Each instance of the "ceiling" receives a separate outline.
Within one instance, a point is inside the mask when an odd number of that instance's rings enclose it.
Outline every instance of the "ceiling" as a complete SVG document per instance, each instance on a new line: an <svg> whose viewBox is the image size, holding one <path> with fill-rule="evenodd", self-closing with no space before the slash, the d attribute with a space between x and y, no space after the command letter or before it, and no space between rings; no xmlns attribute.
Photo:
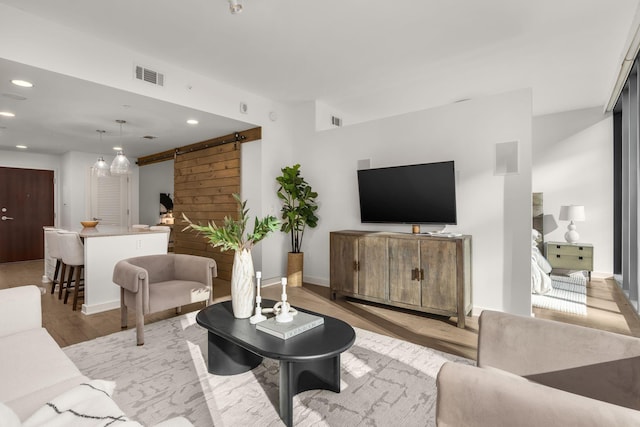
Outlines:
<svg viewBox="0 0 640 427"><path fill-rule="evenodd" d="M56 73L0 59L0 111L9 110L17 115L12 118L0 117L0 150L18 150L15 145L26 145L29 152L49 154L62 154L68 151L76 151L109 155L115 154L114 146L122 146L126 155L133 158L155 153L256 127L251 124L210 114ZM10 83L13 78L27 79L36 85L32 88L21 88ZM188 119L196 119L199 123L195 125L186 124ZM116 120L125 120L121 130ZM152 140L144 137L157 137ZM98 130L104 130L101 136Z"/></svg>
<svg viewBox="0 0 640 427"><path fill-rule="evenodd" d="M1 0L4 4L115 43L266 97L283 102L321 101L341 109L359 109L392 98L426 108L465 99L531 87L535 115L604 105L609 98L638 5L638 0L411 0L396 1L366 0L243 0L245 10L236 16L229 13L227 0L104 0ZM176 139L196 130L184 126L184 119L199 112L43 72L25 101L20 102L21 117L31 122L18 132L33 146L42 139L55 140L58 152L73 149L85 151L99 143L97 134L87 138L97 128L105 128L109 148L119 131L114 121L125 113L135 119L122 130L134 140L125 142L125 149L136 157L176 146ZM193 138L212 137L252 125L207 115L201 122L211 123L211 128L199 127ZM0 75L6 76L5 68L18 65L0 61ZM155 141L139 140L145 134L160 136ZM1 91L19 92L0 83ZM0 97L0 106L8 99Z"/></svg>

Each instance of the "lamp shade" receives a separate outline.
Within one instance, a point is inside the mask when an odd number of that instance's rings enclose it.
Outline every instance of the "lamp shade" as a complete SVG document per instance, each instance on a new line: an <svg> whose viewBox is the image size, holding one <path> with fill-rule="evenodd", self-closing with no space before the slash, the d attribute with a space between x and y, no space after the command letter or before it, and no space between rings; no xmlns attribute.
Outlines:
<svg viewBox="0 0 640 427"><path fill-rule="evenodd" d="M113 161L110 168L110 173L113 175L127 175L130 171L130 163L122 151L119 151Z"/></svg>
<svg viewBox="0 0 640 427"><path fill-rule="evenodd" d="M567 206L562 206L560 211L559 220L566 221L585 221L585 211L584 206L580 205L569 205Z"/></svg>
<svg viewBox="0 0 640 427"><path fill-rule="evenodd" d="M99 157L93 166L93 171L96 176L100 178L100 177L104 177L108 176L110 172L110 168L108 164L104 161L103 157Z"/></svg>

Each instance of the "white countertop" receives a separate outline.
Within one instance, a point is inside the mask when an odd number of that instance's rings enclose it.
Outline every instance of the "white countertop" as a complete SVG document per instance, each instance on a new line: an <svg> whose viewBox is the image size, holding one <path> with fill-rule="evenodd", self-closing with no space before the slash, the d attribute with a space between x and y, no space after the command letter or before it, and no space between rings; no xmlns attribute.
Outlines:
<svg viewBox="0 0 640 427"><path fill-rule="evenodd" d="M159 233L166 233L162 230L156 230L144 229L121 226L99 225L95 227L77 227L65 230L78 232L81 238L97 237L116 236L140 234ZM42 227L46 229L53 227Z"/></svg>

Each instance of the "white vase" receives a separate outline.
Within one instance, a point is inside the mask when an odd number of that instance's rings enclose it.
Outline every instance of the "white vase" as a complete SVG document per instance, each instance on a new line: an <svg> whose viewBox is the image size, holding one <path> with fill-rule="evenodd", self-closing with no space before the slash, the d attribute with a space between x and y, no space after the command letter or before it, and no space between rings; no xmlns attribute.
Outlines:
<svg viewBox="0 0 640 427"><path fill-rule="evenodd" d="M249 318L253 313L255 301L255 285L253 279L255 275L251 253L249 250L235 251L232 269L231 284L231 292L232 306L234 317L240 319Z"/></svg>

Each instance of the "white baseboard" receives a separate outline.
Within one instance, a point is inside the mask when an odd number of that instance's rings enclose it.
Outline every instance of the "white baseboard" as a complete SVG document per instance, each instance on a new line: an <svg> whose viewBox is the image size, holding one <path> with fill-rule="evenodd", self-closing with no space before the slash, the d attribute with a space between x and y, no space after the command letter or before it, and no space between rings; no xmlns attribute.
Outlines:
<svg viewBox="0 0 640 427"><path fill-rule="evenodd" d="M329 286L329 282L327 279L310 276L306 276L303 278L303 282L306 283L324 286L327 287ZM281 277L274 277L272 278L262 279L261 285L263 287L275 285L281 285Z"/></svg>
<svg viewBox="0 0 640 427"><path fill-rule="evenodd" d="M306 283L324 286L327 287L331 286L330 285L330 281L325 278L316 277L310 276L305 276L303 280Z"/></svg>
<svg viewBox="0 0 640 427"><path fill-rule="evenodd" d="M263 278L261 282L261 287L264 287L276 285L280 285L281 283L281 278L279 277L275 277L271 278Z"/></svg>
<svg viewBox="0 0 640 427"><path fill-rule="evenodd" d="M102 312L120 308L120 300L116 300L112 301L106 302L99 304L90 305L82 304L82 313L86 315L90 315Z"/></svg>

